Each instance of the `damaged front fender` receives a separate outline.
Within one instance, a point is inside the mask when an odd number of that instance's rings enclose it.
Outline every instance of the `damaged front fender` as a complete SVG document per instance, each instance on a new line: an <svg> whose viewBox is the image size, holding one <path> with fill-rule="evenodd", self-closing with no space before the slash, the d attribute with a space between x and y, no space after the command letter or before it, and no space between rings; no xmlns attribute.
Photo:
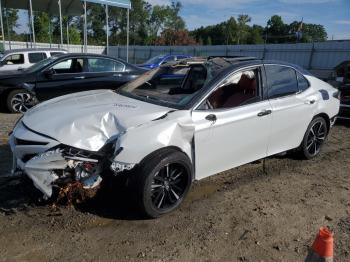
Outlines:
<svg viewBox="0 0 350 262"><path fill-rule="evenodd" d="M192 145L195 129L192 120L191 115L189 111L183 111L179 110L167 114L165 118L160 118L137 127L128 129L118 140L116 146L123 149L113 159L114 163L126 163L135 165L141 162L149 154L159 149L170 146L179 147L193 162L193 152Z"/></svg>

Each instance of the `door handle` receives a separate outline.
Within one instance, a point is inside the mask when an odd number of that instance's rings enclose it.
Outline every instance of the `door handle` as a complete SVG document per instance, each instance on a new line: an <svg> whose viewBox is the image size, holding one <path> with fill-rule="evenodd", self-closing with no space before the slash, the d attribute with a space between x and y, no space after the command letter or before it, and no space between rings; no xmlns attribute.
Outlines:
<svg viewBox="0 0 350 262"><path fill-rule="evenodd" d="M85 79L85 76L77 76L79 77L74 77L74 79Z"/></svg>
<svg viewBox="0 0 350 262"><path fill-rule="evenodd" d="M272 113L272 110L264 110L260 112L256 115L259 117L262 117L268 115Z"/></svg>
<svg viewBox="0 0 350 262"><path fill-rule="evenodd" d="M215 114L212 114L208 115L204 118L207 120L212 122L216 122L217 118Z"/></svg>

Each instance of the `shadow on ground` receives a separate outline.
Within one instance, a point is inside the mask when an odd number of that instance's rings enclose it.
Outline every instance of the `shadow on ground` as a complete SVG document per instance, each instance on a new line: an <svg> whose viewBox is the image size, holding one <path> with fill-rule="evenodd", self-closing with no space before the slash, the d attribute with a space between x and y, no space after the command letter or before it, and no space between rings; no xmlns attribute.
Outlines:
<svg viewBox="0 0 350 262"><path fill-rule="evenodd" d="M137 203L135 198L134 189L130 186L125 186L125 181L118 179L108 179L108 181L105 180L100 191L94 198L89 200L82 204L76 206L77 209L82 212L87 212L91 214L106 218L116 219L121 220L142 220L146 218L139 211L137 207Z"/></svg>
<svg viewBox="0 0 350 262"><path fill-rule="evenodd" d="M335 125L340 126L341 126L345 127L350 128L350 120L340 119L338 119L335 124Z"/></svg>
<svg viewBox="0 0 350 262"><path fill-rule="evenodd" d="M79 212L92 214L101 217L122 220L140 220L146 218L139 213L132 195L128 190L128 187L123 187L115 180L108 180L94 198L79 204L74 204L75 209ZM69 208L69 204L63 203L57 204L55 200L50 200L46 201L42 199L42 195L40 191L36 189L31 180L24 175L15 177L9 176L0 176L0 213L7 215L12 215L19 211L24 211L29 208L33 208L45 205L49 207L54 205L61 209ZM50 207L47 212L51 212Z"/></svg>
<svg viewBox="0 0 350 262"><path fill-rule="evenodd" d="M12 154L10 148L7 144L0 144L0 177L8 175L11 173L12 163Z"/></svg>

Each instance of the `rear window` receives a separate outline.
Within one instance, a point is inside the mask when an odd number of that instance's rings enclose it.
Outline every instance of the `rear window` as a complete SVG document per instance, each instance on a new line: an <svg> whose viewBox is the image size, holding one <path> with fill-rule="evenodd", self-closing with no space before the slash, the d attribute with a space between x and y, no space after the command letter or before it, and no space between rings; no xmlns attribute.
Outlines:
<svg viewBox="0 0 350 262"><path fill-rule="evenodd" d="M301 74L298 71L297 74L297 78L299 91L302 92L309 88L309 83L305 77Z"/></svg>
<svg viewBox="0 0 350 262"><path fill-rule="evenodd" d="M266 65L265 67L268 86L268 98L274 98L281 97L297 93L299 91L297 79L295 70L289 67L280 66L276 65Z"/></svg>
<svg viewBox="0 0 350 262"><path fill-rule="evenodd" d="M40 53L36 52L38 53L28 53L29 64L30 63L36 63L41 61L47 58L46 53Z"/></svg>
<svg viewBox="0 0 350 262"><path fill-rule="evenodd" d="M125 67L125 66L123 63L109 59L99 58L89 58L88 61L89 72L120 72L124 71Z"/></svg>

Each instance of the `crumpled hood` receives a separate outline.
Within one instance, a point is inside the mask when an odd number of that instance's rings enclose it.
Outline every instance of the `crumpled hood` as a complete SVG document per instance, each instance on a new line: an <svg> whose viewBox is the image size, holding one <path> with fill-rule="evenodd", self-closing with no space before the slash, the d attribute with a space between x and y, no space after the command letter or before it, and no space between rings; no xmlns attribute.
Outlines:
<svg viewBox="0 0 350 262"><path fill-rule="evenodd" d="M172 109L144 102L126 97L109 90L95 90L68 95L56 98L40 104L27 112L22 119L23 123L29 128L37 132L53 138L63 144L82 149L93 151L97 151L105 144L108 139L117 135L129 129L146 123L162 116Z"/></svg>

